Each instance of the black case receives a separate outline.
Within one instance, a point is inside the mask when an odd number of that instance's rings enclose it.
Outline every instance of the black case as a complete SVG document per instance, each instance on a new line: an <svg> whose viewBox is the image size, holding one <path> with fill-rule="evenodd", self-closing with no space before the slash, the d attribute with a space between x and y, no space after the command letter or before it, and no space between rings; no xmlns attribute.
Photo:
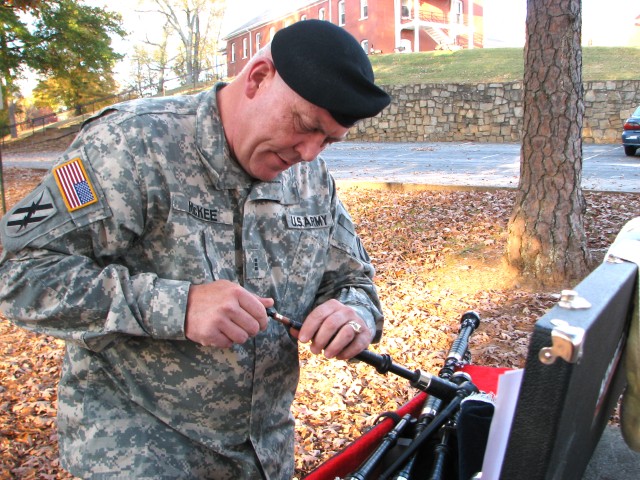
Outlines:
<svg viewBox="0 0 640 480"><path fill-rule="evenodd" d="M531 480L541 479L568 480L581 478L625 385L624 370L621 366L623 351L637 290L637 266L632 263L603 263L575 288L577 294L592 305L588 308L579 309L563 308L558 304L537 321L531 339L522 383L500 477L505 480L524 478ZM559 357L550 362L558 352L568 360Z"/></svg>

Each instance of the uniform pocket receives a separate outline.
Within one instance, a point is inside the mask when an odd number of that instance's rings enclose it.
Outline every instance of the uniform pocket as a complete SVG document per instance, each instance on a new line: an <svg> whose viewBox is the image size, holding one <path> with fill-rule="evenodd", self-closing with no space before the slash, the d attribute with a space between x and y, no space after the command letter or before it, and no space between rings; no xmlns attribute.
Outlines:
<svg viewBox="0 0 640 480"><path fill-rule="evenodd" d="M167 234L176 237L183 237L198 236L201 231L206 227L206 223L189 214L189 201L181 195L177 195L171 194L171 205L166 225Z"/></svg>
<svg viewBox="0 0 640 480"><path fill-rule="evenodd" d="M315 302L319 286L323 278L328 259L329 245L329 229L315 229L317 230L298 231L298 241L295 248L290 252L291 258L290 268L287 277L287 285L285 295L285 304L290 308L296 308L297 312L290 312L300 318L306 317Z"/></svg>
<svg viewBox="0 0 640 480"><path fill-rule="evenodd" d="M181 195L173 195L171 199L171 207L164 230L165 239L163 241L168 244L172 265L171 278L179 278L198 284L228 277L224 271L224 260L221 256L220 244L233 245L233 226L221 222L212 209L199 209Z"/></svg>

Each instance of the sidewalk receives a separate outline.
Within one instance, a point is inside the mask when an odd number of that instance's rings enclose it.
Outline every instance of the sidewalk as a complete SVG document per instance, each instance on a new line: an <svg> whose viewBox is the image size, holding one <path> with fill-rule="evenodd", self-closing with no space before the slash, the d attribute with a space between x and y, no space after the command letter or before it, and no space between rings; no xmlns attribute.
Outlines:
<svg viewBox="0 0 640 480"><path fill-rule="evenodd" d="M619 427L611 426L607 426L604 431L585 473L581 480L637 480L640 476L640 454L629 449L623 439L621 435Z"/></svg>

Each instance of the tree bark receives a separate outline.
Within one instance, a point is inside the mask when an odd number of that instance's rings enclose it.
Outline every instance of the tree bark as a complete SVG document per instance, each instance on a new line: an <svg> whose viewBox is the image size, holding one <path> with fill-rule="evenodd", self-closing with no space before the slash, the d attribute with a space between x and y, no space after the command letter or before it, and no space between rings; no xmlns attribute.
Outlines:
<svg viewBox="0 0 640 480"><path fill-rule="evenodd" d="M582 172L582 130L584 111L582 89L581 0L527 0L527 9L524 81L524 117L521 155L520 182L515 206L509 223L507 253L509 263L518 268L524 276L533 277L542 284L555 285L571 280L578 280L587 275L592 264L584 227L585 199L581 188Z"/></svg>

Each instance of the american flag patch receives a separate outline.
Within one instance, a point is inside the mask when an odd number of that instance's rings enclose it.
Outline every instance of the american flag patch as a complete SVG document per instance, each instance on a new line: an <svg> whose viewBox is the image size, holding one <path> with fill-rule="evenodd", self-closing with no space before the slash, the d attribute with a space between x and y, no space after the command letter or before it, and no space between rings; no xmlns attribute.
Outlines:
<svg viewBox="0 0 640 480"><path fill-rule="evenodd" d="M97 197L85 171L84 167L80 158L76 158L53 169L54 176L60 190L65 203L69 211L73 211L97 202Z"/></svg>

